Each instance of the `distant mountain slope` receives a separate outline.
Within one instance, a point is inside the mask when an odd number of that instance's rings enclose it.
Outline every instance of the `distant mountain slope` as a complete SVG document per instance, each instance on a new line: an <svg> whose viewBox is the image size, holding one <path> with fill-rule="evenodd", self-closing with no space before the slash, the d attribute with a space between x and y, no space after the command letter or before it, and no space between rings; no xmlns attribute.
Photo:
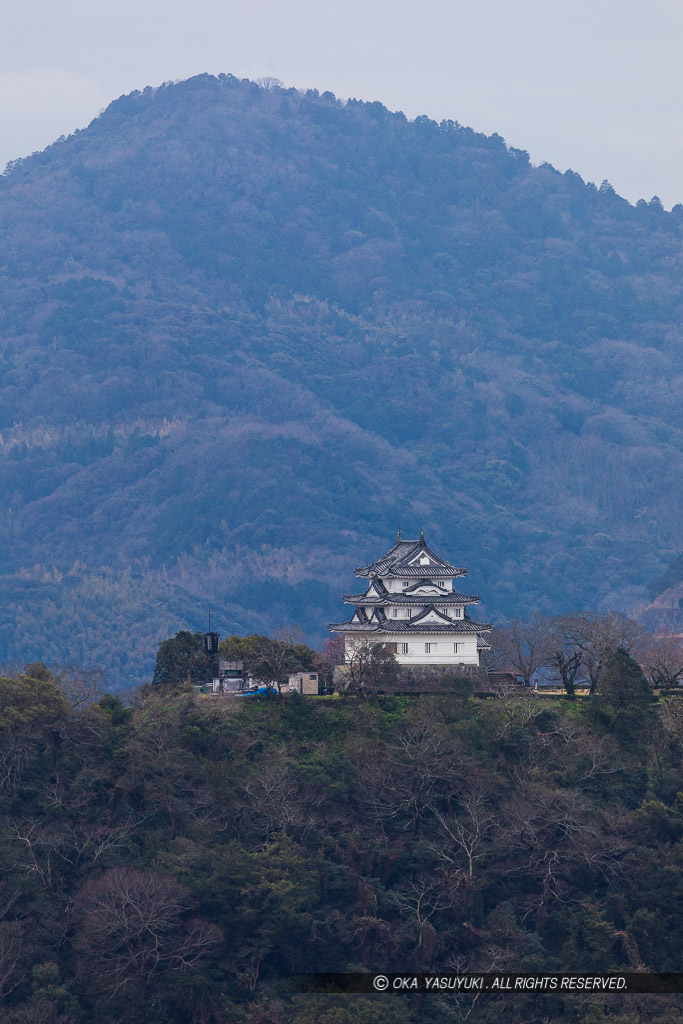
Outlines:
<svg viewBox="0 0 683 1024"><path fill-rule="evenodd" d="M198 78L120 98L86 129L11 167L0 183L0 467L1 659L76 656L110 664L115 684L145 678L157 639L181 625L203 626L208 598L219 607L220 629L264 629L296 621L320 639L354 568L386 548L398 523L411 533L424 526L431 544L451 560L471 566L468 589L481 590L490 617L532 608L629 607L646 600L645 584L679 553L683 480L681 207L667 214L656 200L633 208L606 185L597 190L573 173L531 166L526 154L453 123L411 122L376 103L339 103L332 95L265 89L227 76Z"/></svg>
<svg viewBox="0 0 683 1024"><path fill-rule="evenodd" d="M646 627L654 632L674 632L683 636L683 553L667 569L662 575L649 582L648 589L652 602L642 612L640 617Z"/></svg>

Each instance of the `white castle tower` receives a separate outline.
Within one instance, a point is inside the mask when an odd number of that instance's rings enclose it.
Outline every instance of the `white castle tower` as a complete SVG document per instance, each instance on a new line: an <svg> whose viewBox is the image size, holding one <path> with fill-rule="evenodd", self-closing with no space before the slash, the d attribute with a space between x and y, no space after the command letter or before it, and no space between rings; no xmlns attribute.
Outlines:
<svg viewBox="0 0 683 1024"><path fill-rule="evenodd" d="M468 606L479 603L479 595L464 595L453 589L453 581L466 575L466 568L456 568L433 552L427 545L421 530L419 540L403 540L399 529L397 542L385 555L368 566L354 570L358 577L369 579L368 589L363 594L343 596L344 602L356 607L349 621L330 624L330 629L345 636L346 662L351 660L355 644L367 640L383 644L395 654L398 663L406 667L480 665L480 651L490 648L483 635L491 631L492 625L472 621L467 612Z"/></svg>

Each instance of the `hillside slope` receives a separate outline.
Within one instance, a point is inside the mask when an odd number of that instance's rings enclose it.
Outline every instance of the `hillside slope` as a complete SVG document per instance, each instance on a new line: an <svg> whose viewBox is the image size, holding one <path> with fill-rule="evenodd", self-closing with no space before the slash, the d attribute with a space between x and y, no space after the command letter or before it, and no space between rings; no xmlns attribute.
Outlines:
<svg viewBox="0 0 683 1024"><path fill-rule="evenodd" d="M145 678L158 640L181 625L203 626L208 598L218 607L219 628L254 630L297 621L319 640L350 583L352 568L386 549L399 522L408 534L423 526L434 548L471 569L468 588L481 591L490 617L535 607L556 611L583 605L630 608L646 600L645 583L679 554L682 491L681 208L667 214L656 200L631 207L605 184L598 190L570 172L531 166L526 154L451 122L410 121L380 105L260 87L228 76L202 77L120 98L86 129L11 167L0 181L0 564L0 659L77 658L108 663L115 684Z"/></svg>

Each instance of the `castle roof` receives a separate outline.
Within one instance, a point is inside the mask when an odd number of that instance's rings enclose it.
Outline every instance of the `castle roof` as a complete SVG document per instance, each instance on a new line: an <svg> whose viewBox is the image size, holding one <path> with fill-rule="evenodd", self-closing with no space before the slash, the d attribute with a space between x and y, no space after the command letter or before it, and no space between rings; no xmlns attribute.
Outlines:
<svg viewBox="0 0 683 1024"><path fill-rule="evenodd" d="M382 607L389 605L408 606L423 605L426 599L432 603L436 603L446 606L462 606L479 602L479 595L464 595L451 590L435 593L437 586L431 579L420 579L413 585L400 592L389 592L380 578L375 577L365 593L356 595L344 595L343 599L346 604L362 604L367 606ZM431 593L420 593L420 588L431 587Z"/></svg>
<svg viewBox="0 0 683 1024"><path fill-rule="evenodd" d="M457 620L452 620L438 611L434 606L430 604L420 615L413 619L387 619L382 607L374 609L370 617L364 608L358 608L350 620L340 623L330 623L330 629L335 632L388 633L404 635L418 635L428 633L442 633L456 636L469 633L489 632L492 628L492 624L475 622L467 617Z"/></svg>
<svg viewBox="0 0 683 1024"><path fill-rule="evenodd" d="M363 577L380 577L385 576L409 578L411 577L422 578L426 575L433 577L452 578L466 576L466 568L457 568L433 552L427 545L421 530L420 538L416 540L403 540L400 536L395 544L383 557L364 567L355 569L356 575Z"/></svg>

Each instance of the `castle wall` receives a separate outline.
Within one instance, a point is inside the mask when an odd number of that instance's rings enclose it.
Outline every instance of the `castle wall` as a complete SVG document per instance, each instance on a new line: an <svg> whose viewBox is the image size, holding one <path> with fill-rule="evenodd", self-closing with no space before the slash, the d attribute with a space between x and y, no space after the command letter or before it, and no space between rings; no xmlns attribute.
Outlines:
<svg viewBox="0 0 683 1024"><path fill-rule="evenodd" d="M467 680L474 692L488 691L490 685L487 670L482 666L461 664L453 666L402 666L398 678L393 681L385 683L379 688L382 693L400 694L427 693L454 694L462 690L457 680ZM348 687L347 666L337 666L334 671L333 684L336 690L343 693Z"/></svg>

